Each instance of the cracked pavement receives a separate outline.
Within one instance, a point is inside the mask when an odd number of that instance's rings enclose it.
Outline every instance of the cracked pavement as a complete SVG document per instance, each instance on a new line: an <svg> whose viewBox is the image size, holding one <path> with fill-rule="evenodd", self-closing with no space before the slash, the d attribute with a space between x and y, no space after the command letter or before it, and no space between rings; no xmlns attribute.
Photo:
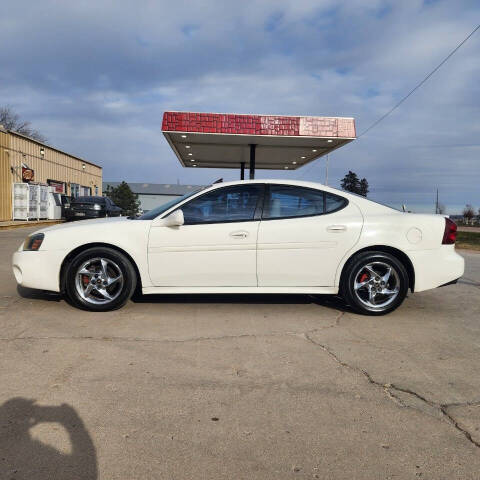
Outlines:
<svg viewBox="0 0 480 480"><path fill-rule="evenodd" d="M147 296L119 311L100 314L77 311L56 296L31 292L19 297L10 268L10 255L30 230L0 231L0 478L165 479L215 478L428 479L477 479L480 465L480 376L477 371L480 349L480 254L465 252L467 271L460 284L410 296L399 310L385 317L365 317L352 314L334 299L303 296ZM35 400L36 409L18 398Z"/></svg>

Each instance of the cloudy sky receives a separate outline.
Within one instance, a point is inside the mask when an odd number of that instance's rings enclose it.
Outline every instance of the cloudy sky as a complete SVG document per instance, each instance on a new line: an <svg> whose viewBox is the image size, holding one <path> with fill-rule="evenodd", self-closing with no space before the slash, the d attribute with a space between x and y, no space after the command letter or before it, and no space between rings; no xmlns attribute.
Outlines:
<svg viewBox="0 0 480 480"><path fill-rule="evenodd" d="M390 108L444 58L480 22L479 0L404 0L400 1L352 0L217 0L189 1L131 0L21 1L4 3L0 22L0 105L9 104L48 138L50 144L104 166L104 180L167 183L207 183L222 176L227 180L239 178L236 170L193 170L181 168L160 131L164 110L177 110L302 115L355 116L358 134ZM450 214L469 202L480 208L480 30L418 91L397 110L366 135L331 155L330 184L336 187L349 168L370 181L372 198L391 204L405 203L418 211L432 210L436 187ZM324 180L324 159L293 172L275 172L275 177ZM273 173L259 171L257 177L268 177Z"/></svg>

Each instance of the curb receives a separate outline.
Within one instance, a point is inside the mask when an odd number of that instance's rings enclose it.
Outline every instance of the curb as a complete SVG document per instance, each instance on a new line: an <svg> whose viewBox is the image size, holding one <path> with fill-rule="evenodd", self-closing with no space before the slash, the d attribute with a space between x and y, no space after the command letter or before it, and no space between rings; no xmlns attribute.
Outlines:
<svg viewBox="0 0 480 480"><path fill-rule="evenodd" d="M57 220L51 220L53 221L31 222L26 222L14 223L3 225L0 224L0 231L4 230L8 230L22 228L35 227L50 226L62 223L64 223L63 219L59 221Z"/></svg>

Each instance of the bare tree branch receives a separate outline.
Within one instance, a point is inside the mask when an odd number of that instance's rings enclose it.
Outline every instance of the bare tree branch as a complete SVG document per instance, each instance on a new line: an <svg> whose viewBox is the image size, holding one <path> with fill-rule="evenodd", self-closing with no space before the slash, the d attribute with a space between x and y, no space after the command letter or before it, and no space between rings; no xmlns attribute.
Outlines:
<svg viewBox="0 0 480 480"><path fill-rule="evenodd" d="M2 125L7 129L18 133L43 143L47 143L47 139L41 133L36 130L31 128L31 124L29 121L25 121L21 120L20 116L13 110L11 106L7 105L0 108L0 125Z"/></svg>
<svg viewBox="0 0 480 480"><path fill-rule="evenodd" d="M467 225L472 222L473 217L475 216L475 212L472 206L473 205L467 204L463 210L462 214L463 212L464 221Z"/></svg>

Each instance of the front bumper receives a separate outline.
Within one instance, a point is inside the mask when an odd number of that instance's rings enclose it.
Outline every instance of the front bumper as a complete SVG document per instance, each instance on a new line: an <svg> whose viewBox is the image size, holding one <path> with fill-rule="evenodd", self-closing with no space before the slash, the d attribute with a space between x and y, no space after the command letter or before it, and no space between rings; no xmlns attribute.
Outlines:
<svg viewBox="0 0 480 480"><path fill-rule="evenodd" d="M418 292L439 287L454 282L464 275L465 262L463 257L456 253L454 245L443 245L438 249L407 252L413 264L415 275L415 282L414 291Z"/></svg>
<svg viewBox="0 0 480 480"><path fill-rule="evenodd" d="M62 250L46 251L39 250L37 251L28 251L18 250L13 254L12 261L12 266L15 277L18 284L24 287L35 289L47 290L56 292L60 292L60 269L67 252Z"/></svg>

